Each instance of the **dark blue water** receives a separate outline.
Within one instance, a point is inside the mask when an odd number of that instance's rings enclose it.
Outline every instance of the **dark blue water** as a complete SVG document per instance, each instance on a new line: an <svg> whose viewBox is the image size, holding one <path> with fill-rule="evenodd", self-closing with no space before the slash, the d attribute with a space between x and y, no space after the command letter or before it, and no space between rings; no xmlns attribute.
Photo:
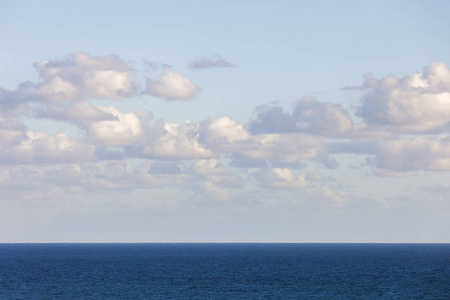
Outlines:
<svg viewBox="0 0 450 300"><path fill-rule="evenodd" d="M450 244L445 244L0 244L0 299L221 299L245 298L250 299L307 299L311 298L336 299L450 299Z"/></svg>

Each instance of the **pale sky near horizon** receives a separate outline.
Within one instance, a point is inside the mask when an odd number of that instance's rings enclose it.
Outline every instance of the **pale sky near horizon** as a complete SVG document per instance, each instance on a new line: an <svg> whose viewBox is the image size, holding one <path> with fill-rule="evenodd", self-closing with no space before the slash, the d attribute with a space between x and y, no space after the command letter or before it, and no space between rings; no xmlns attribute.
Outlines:
<svg viewBox="0 0 450 300"><path fill-rule="evenodd" d="M0 5L0 242L418 242L450 242L450 50L450 1L76 1L4 1Z"/></svg>

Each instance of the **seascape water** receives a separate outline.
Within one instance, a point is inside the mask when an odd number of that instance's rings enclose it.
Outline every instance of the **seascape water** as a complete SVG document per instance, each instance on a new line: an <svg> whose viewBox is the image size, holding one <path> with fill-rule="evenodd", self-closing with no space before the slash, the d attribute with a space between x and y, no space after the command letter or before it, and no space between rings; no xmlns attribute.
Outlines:
<svg viewBox="0 0 450 300"><path fill-rule="evenodd" d="M301 299L450 299L450 244L445 244L0 244L0 299Z"/></svg>

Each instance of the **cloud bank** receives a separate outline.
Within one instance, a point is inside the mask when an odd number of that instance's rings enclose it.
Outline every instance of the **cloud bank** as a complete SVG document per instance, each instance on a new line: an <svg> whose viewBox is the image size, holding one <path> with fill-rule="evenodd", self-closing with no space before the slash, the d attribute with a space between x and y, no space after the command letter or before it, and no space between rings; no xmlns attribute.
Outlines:
<svg viewBox="0 0 450 300"><path fill-rule="evenodd" d="M385 176L408 176L420 171L450 171L450 70L443 62L433 62L421 72L400 77L390 75L380 79L365 74L360 102L352 113L340 104L320 101L310 96L294 102L290 112L279 106L261 105L255 108L255 113L248 123L240 123L229 116L211 117L197 121L188 121L178 124L154 118L152 112L143 109L133 112L124 112L114 104L137 95L144 97L152 96L169 100L186 100L196 98L200 88L173 69L165 69L159 80L147 79L145 90L140 92L133 65L115 56L94 57L84 53L76 53L63 60L50 60L34 64L41 81L21 83L15 91L0 89L0 140L1 184L5 189L4 193L25 181L32 190L47 186L51 190L66 189L69 193L85 191L145 189L176 187L188 191L192 199L215 199L219 201L233 201L250 188L264 189L291 194L302 193L342 205L349 201L349 191L332 180L326 180L320 171L310 171L311 167L324 170L340 168L337 156L350 154L363 158L372 175ZM61 123L59 133L51 134L29 128L21 121L22 116L44 122L46 118ZM220 58L198 61L196 68L225 66L229 63ZM74 138L65 132L65 124L75 125L83 134ZM97 99L110 100L110 106L95 105Z"/></svg>

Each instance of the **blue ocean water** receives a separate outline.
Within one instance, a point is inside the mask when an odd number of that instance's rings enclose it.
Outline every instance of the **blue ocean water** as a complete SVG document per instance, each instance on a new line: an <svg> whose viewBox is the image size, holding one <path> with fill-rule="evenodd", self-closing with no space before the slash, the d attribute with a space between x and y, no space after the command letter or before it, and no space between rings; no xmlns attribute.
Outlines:
<svg viewBox="0 0 450 300"><path fill-rule="evenodd" d="M0 244L0 299L300 299L450 299L450 244Z"/></svg>

